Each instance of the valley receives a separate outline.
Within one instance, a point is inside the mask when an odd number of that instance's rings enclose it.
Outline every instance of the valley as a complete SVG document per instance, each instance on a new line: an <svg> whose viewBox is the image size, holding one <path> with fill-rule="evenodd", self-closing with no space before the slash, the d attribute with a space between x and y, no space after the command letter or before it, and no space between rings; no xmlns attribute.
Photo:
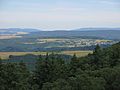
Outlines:
<svg viewBox="0 0 120 90"><path fill-rule="evenodd" d="M95 38L89 37L90 38L84 37L35 37L37 38L32 37L30 38L23 36L24 37L17 38L1 39L0 40L0 51L3 52L36 52L43 51L41 52L46 51L44 52L49 51L74 51L78 50L76 51L83 50L93 50L96 45L98 44L103 47L105 47L109 46L118 42L118 40L114 40L106 39Z"/></svg>
<svg viewBox="0 0 120 90"><path fill-rule="evenodd" d="M116 32L115 29L111 30L113 29L108 30L104 29L96 31L92 29L90 32L89 29L83 29L85 31L77 30L73 30L65 31L67 30L55 31L44 31L36 29L32 29L26 28L27 29L14 28L11 28L7 29L0 29L0 52L46 52L70 51L83 51L94 50L94 49L97 44L104 48L116 43L119 42L120 38L120 32L117 28ZM86 30L88 30L87 32Z"/></svg>

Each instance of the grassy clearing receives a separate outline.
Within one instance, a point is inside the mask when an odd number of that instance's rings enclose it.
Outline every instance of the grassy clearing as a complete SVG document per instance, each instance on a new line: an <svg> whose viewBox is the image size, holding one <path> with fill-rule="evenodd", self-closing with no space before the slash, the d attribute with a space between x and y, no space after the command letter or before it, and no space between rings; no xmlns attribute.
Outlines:
<svg viewBox="0 0 120 90"><path fill-rule="evenodd" d="M45 52L0 52L0 57L3 59L8 59L9 57L9 55L20 56L28 54L38 55L42 54L40 55L45 55L47 53ZM89 54L90 53L92 53L92 51L64 51L60 52L55 52L58 54L62 54L71 55L75 54L79 57L85 56ZM50 51L49 53L51 53Z"/></svg>

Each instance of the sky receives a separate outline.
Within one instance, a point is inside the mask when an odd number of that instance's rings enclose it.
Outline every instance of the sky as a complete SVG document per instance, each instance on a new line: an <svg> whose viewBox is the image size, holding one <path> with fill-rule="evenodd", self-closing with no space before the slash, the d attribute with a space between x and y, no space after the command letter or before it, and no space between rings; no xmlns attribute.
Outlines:
<svg viewBox="0 0 120 90"><path fill-rule="evenodd" d="M0 28L36 28L46 30L54 30L73 29L77 28L96 27L112 27L112 28L116 27L120 27L120 0L0 0Z"/></svg>

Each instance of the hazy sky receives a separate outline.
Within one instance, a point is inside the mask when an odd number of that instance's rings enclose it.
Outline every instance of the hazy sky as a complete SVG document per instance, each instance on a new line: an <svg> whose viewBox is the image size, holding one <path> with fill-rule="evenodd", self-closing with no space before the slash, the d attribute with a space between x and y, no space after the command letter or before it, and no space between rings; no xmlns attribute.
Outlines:
<svg viewBox="0 0 120 90"><path fill-rule="evenodd" d="M31 28L50 29L68 29L86 27L120 27L120 0L0 0L0 28L11 28L15 27L20 28Z"/></svg>

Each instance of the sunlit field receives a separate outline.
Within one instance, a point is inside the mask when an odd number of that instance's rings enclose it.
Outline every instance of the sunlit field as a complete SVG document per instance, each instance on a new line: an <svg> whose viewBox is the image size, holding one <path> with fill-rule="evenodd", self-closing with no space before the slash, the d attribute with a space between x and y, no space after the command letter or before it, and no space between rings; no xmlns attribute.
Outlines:
<svg viewBox="0 0 120 90"><path fill-rule="evenodd" d="M1 59L8 59L10 55L19 56L28 54L39 55L44 55L48 52L4 52L0 52L0 55ZM62 54L71 55L75 54L79 57L85 56L89 54L90 53L92 53L92 51L64 51L60 52L54 52L56 54ZM53 52L49 52L48 51L49 54Z"/></svg>

